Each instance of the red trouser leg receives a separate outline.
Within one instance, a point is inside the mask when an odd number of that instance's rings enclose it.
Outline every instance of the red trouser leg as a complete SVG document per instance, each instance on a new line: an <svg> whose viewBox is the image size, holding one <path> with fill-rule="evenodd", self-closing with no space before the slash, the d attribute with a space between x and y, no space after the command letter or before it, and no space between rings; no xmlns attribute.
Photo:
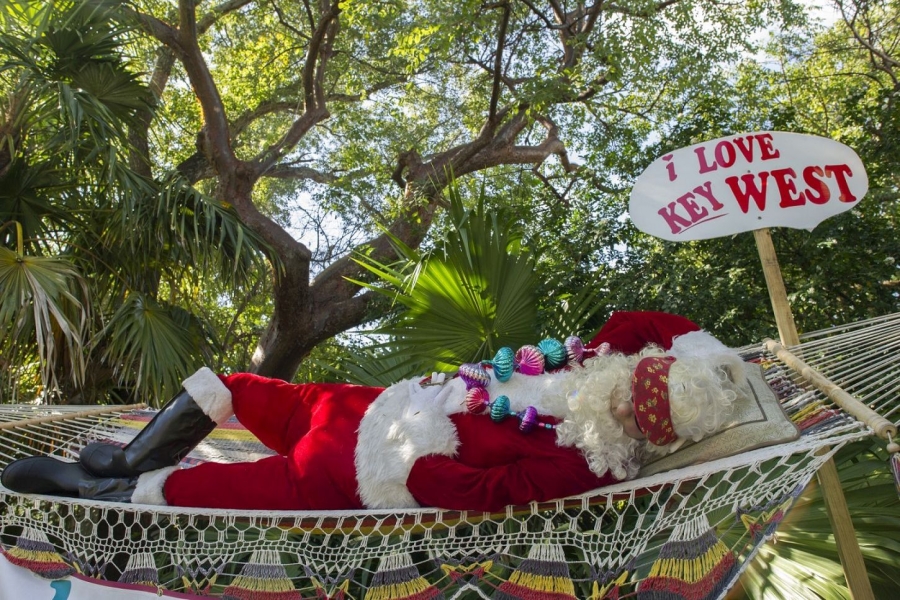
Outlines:
<svg viewBox="0 0 900 600"><path fill-rule="evenodd" d="M166 480L163 490L166 501L171 506L257 510L301 510L306 508L306 502L290 473L290 461L282 456L273 456L250 463L205 463L192 468L175 471Z"/></svg>
<svg viewBox="0 0 900 600"><path fill-rule="evenodd" d="M242 425L259 438L261 442L281 455L287 455L294 444L308 432L310 424L312 407L316 402L318 395L313 388L318 387L314 384L306 384L298 385L275 379L271 379L248 373L239 373L222 378L232 394L232 401L235 415Z"/></svg>
<svg viewBox="0 0 900 600"><path fill-rule="evenodd" d="M312 425L322 426L324 423L313 423L328 418L333 408L346 404L354 404L353 410L364 412L366 406L381 392L381 388L371 388L341 384L293 384L248 373L240 373L221 378L232 394L232 401L235 415L242 425L259 438L261 442L281 455L289 455L292 449L309 431Z"/></svg>
<svg viewBox="0 0 900 600"><path fill-rule="evenodd" d="M302 506L294 481L290 474L290 462L285 456L293 445L308 429L308 412L299 401L294 386L283 381L266 378L246 373L220 377L232 395L233 410L239 421L268 447L280 454L254 462L225 464L217 463L205 463L192 468L173 472L165 482L163 490L167 504L177 506L191 507L289 510Z"/></svg>
<svg viewBox="0 0 900 600"><path fill-rule="evenodd" d="M239 421L265 444L280 455L252 463L220 464L208 463L171 474L163 487L166 500L170 505L220 508L294 510L321 508L355 508L359 503L356 491L354 456L356 430L366 409L382 389L340 384L292 384L251 374L243 373L221 378L231 392L234 412Z"/></svg>

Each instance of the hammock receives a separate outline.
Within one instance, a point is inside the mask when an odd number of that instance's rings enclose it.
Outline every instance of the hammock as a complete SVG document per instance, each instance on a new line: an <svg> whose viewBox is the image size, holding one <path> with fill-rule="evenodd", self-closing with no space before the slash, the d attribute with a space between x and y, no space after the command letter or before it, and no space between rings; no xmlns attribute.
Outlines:
<svg viewBox="0 0 900 600"><path fill-rule="evenodd" d="M785 354L776 343L740 349L745 360L756 363L801 435L795 440L639 478L579 496L509 508L497 514L439 510L294 512L204 510L111 503L18 494L0 488L0 550L7 560L48 579L76 577L155 590L231 598L351 598L373 600L411 598L643 598L721 598L776 528L819 467L846 443L896 428L876 415L867 424L849 416L831 401L842 392L826 385L823 393L784 364L801 360L871 408L895 419L900 381L900 314L808 334ZM0 468L21 456L43 453L74 459L85 444L95 440L128 441L151 413L133 407L103 408L0 405ZM253 460L269 452L235 421L217 429L186 461Z"/></svg>

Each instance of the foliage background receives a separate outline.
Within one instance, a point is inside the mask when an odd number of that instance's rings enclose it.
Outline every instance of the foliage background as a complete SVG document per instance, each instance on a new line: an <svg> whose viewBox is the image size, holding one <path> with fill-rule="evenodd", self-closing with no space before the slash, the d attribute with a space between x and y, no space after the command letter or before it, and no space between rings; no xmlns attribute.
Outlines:
<svg viewBox="0 0 900 600"><path fill-rule="evenodd" d="M733 133L772 129L828 136L857 150L869 172L870 194L858 206L809 232L781 229L772 233L798 326L807 331L899 310L898 220L897 3L834 1L835 22L818 26L799 3L781 1L740 3L678 2L572 3L568 30L550 22L558 3L344 2L333 44L313 45L314 31L325 32L331 4L254 2L197 3L194 48L172 32L191 32L187 18L166 2L0 1L0 400L75 403L163 402L185 374L205 363L222 372L256 368L272 355L272 324L290 322L294 354L281 374L296 381L347 379L370 383L394 380L403 373L474 359L496 346L575 332L588 338L614 310L661 310L686 315L731 345L744 345L776 330L751 235L677 245L648 237L635 229L625 213L630 185L648 163L669 150ZM824 597L844 596L813 497L803 520L745 581L751 597L789 595L788 577L771 591L776 565L818 562L817 592ZM842 464L874 575L888 589L898 580L878 548L896 548L898 539L872 517L897 514L881 470L864 477L877 450L855 448ZM302 296L330 277L356 316L340 320L336 300L291 304L279 300L290 282ZM216 85L229 137L217 146L209 100L197 90L203 65ZM420 352L421 342L452 325L469 339L453 356ZM454 162L447 157L475 152L490 137L494 161ZM315 125L287 145L285 132L315 113ZM607 7L591 30L577 31L592 6ZM216 161L223 148L235 154L229 170ZM245 186L236 186L249 168L265 164ZM303 93L315 71L316 94ZM395 253L375 246L390 237ZM472 291L469 303L452 291ZM320 94L328 117L312 97ZM544 152L526 161L525 150Z"/></svg>

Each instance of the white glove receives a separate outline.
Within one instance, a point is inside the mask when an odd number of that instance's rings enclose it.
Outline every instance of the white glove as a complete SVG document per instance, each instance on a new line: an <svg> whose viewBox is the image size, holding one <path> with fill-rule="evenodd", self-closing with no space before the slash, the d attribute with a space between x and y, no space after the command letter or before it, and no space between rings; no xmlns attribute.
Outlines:
<svg viewBox="0 0 900 600"><path fill-rule="evenodd" d="M436 385L423 387L419 385L418 380L414 379L409 381L409 405L408 412L414 414L429 410L443 405L452 390L449 386L438 386Z"/></svg>

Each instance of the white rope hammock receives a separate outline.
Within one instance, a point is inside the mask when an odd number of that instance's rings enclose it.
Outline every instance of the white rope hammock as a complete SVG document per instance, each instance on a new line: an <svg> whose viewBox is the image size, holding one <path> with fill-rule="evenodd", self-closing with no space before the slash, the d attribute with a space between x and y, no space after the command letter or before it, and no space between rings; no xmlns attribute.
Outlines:
<svg viewBox="0 0 900 600"><path fill-rule="evenodd" d="M513 598L615 598L632 594L639 598L722 598L761 544L767 540L819 467L847 442L892 431L893 423L875 418L867 424L851 417L834 403L844 400L833 388L816 389L786 366L784 360L804 362L875 412L896 420L900 379L900 314L805 335L800 345L784 351L775 344L742 348L745 359L760 363L770 385L803 434L794 441L628 481L587 494L546 503L511 507L499 514L439 510L294 512L203 510L97 502L16 494L0 487L0 543L7 559L51 579L76 573L102 580L233 598L349 598L367 599L456 597ZM41 453L73 458L86 443L100 438L128 442L144 412L132 409L109 412L99 407L0 406L0 468L19 457ZM219 429L190 455L189 460L253 460L267 451L236 425Z"/></svg>

